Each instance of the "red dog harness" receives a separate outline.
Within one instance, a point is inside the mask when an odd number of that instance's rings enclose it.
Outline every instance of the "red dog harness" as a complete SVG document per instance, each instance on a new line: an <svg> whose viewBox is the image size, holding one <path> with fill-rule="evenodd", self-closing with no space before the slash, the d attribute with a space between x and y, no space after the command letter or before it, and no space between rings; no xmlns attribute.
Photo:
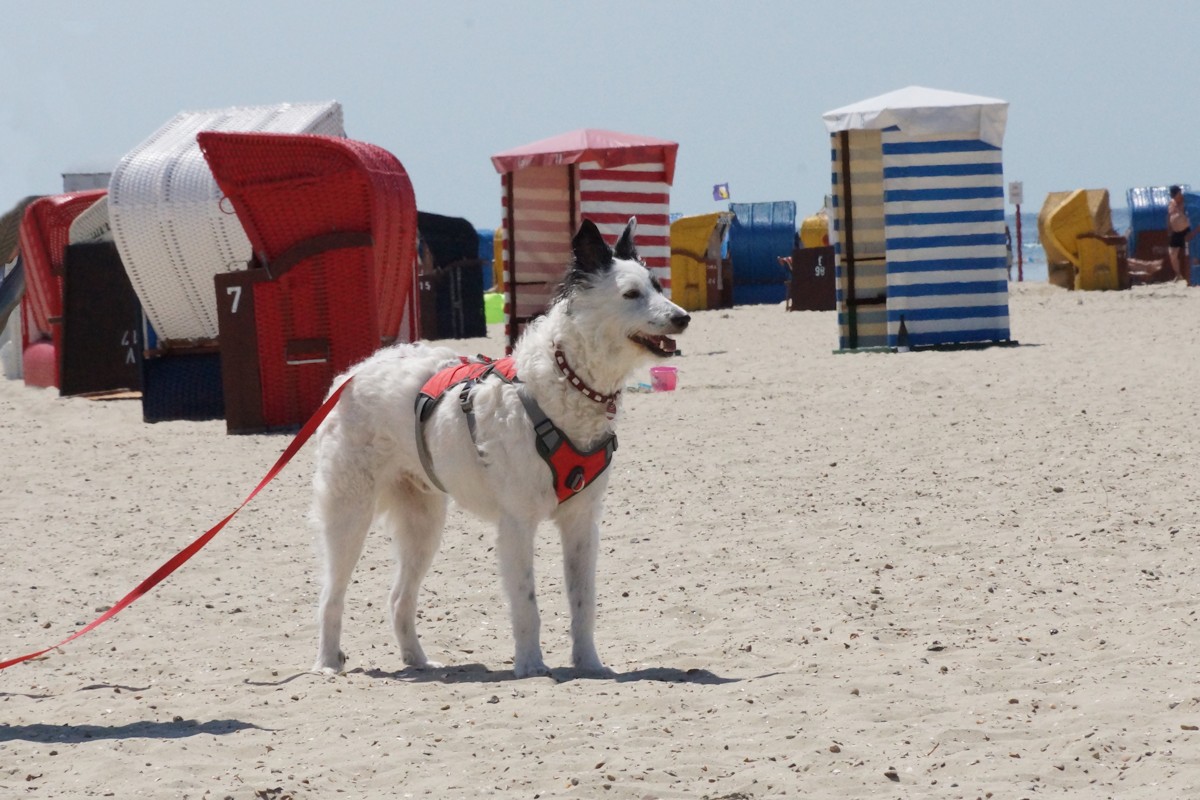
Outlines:
<svg viewBox="0 0 1200 800"><path fill-rule="evenodd" d="M478 449L476 423L471 395L475 386L494 374L507 383L516 385L519 396L533 424L537 451L550 469L558 502L562 503L591 484L610 464L617 445L616 435L612 434L590 451L581 451L544 413L517 378L515 362L510 356L496 361L480 356L475 360L460 356L460 364L442 369L425 383L416 398L416 440L420 459L427 475L435 486L445 493L445 488L437 478L424 432L425 423L441 399L452 387L460 386L459 403L466 417L472 440Z"/></svg>

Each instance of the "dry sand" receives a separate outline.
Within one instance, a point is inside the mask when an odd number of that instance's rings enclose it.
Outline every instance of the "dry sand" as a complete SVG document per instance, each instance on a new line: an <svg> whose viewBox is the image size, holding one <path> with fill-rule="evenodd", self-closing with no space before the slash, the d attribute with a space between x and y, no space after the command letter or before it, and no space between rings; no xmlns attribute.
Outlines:
<svg viewBox="0 0 1200 800"><path fill-rule="evenodd" d="M627 394L603 531L597 642L616 680L512 679L511 641L486 526L456 510L423 596L423 641L430 656L452 666L427 674L404 672L385 617L391 553L383 535L373 534L351 590L344 641L350 673L335 679L307 673L315 653L313 548L305 520L312 453L306 451L194 560L114 620L50 656L0 672L0 795L5 797L304 798L352 797L873 798L1172 798L1200 796L1200 637L1197 630L1197 401L1200 397L1200 291L1172 284L1085 295L1030 283L1012 288L1012 331L1022 346L958 352L837 355L833 313L785 313L779 305L697 313L685 337L676 393ZM47 646L89 620L239 503L288 443L285 436L226 436L223 422L143 424L137 401L91 402L4 381L0 388L3 627L0 660ZM569 648L556 538L547 526L538 551L544 646L550 665L566 665ZM501 352L499 332L461 344L464 352Z"/></svg>

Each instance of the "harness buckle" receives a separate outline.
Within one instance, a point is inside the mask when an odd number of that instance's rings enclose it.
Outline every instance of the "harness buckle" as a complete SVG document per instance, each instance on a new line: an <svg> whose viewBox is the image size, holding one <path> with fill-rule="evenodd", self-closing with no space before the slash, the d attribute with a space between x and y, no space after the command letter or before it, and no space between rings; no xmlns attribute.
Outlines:
<svg viewBox="0 0 1200 800"><path fill-rule="evenodd" d="M473 411L473 401L471 394L476 382L475 380L469 380L464 382L463 387L459 395L459 404L461 409L464 414L471 414Z"/></svg>
<svg viewBox="0 0 1200 800"><path fill-rule="evenodd" d="M538 449L546 455L554 453L558 448L562 441L562 435L558 428L547 418L545 418L534 426L535 434L537 438Z"/></svg>

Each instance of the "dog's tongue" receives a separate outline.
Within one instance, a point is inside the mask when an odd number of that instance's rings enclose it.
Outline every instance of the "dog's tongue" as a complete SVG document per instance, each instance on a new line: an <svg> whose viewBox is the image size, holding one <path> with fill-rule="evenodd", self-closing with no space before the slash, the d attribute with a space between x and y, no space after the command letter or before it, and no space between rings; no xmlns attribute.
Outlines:
<svg viewBox="0 0 1200 800"><path fill-rule="evenodd" d="M661 354L669 356L678 354L677 346L675 340L669 336L661 335L640 334L635 337L635 341L652 351L656 351Z"/></svg>
<svg viewBox="0 0 1200 800"><path fill-rule="evenodd" d="M677 346L675 340L667 336L656 336L651 338L657 348L664 354L673 355L677 352Z"/></svg>

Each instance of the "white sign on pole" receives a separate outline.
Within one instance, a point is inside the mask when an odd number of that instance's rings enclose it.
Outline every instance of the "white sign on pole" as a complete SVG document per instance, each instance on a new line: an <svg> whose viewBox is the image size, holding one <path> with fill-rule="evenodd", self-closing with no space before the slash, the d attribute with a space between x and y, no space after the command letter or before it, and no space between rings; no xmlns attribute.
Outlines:
<svg viewBox="0 0 1200 800"><path fill-rule="evenodd" d="M1009 183L1009 202L1014 205L1021 205L1023 201L1023 183L1020 181L1014 181Z"/></svg>

